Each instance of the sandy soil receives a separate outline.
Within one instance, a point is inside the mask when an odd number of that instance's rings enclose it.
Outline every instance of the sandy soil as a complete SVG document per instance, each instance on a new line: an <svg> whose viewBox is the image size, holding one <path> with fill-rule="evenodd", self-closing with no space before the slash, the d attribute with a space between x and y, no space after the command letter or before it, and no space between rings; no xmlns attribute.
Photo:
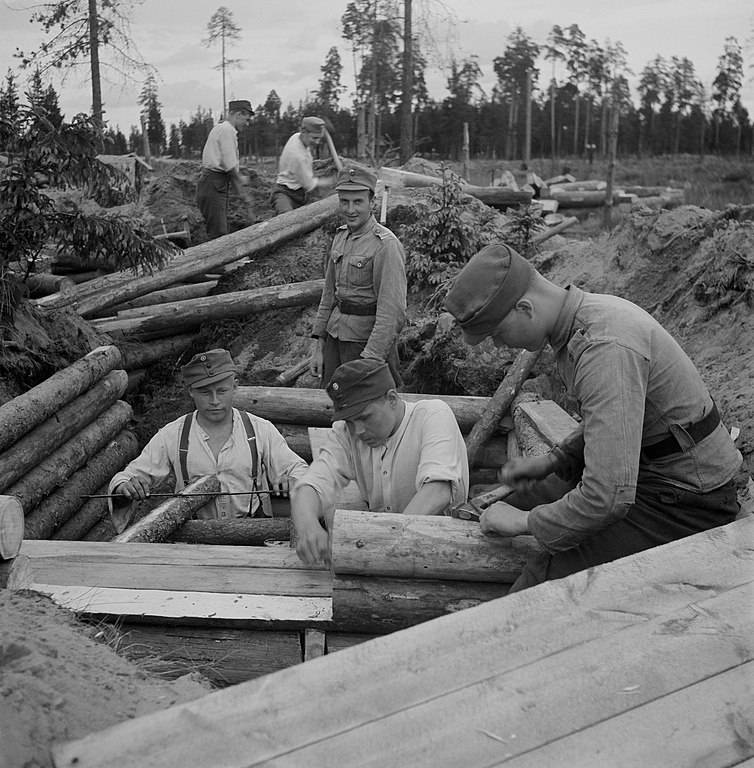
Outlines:
<svg viewBox="0 0 754 768"><path fill-rule="evenodd" d="M532 257L542 273L562 285L572 282L592 291L616 293L632 300L654 314L679 340L698 366L729 425L741 428L740 444L749 474L754 470L754 414L750 406L754 392L754 261L754 225L750 222L721 222L712 211L686 207L671 212L635 211L612 233L584 242L556 237ZM37 595L0 593L0 768L50 767L48 748L53 741L73 739L116 722L204 694L207 689L196 677L169 682L153 677L146 668L132 665L114 651L118 638L109 630L76 623L68 614ZM511 356L502 356L483 345L472 350L450 340L442 349L435 345L436 310L427 307L428 295L411 295L410 320L400 343L409 388L420 392L429 380L442 389L474 394L492 394ZM241 383L267 384L308 353L314 308L262 313L243 321L209 324L202 328L194 349L223 345L230 349L241 366ZM330 224L224 277L219 292L319 277L335 223ZM189 407L175 379L177 361L167 361L150 371L139 392L132 396L141 443L160 426ZM161 178L147 194L148 206L138 214L158 222L160 208L170 228L196 214L192 200L195 169L182 162L171 179ZM269 215L268 182L258 177L255 211L238 212L234 226L242 226ZM545 354L535 374L551 373ZM297 385L315 386L307 375ZM411 196L393 203L411 204Z"/></svg>

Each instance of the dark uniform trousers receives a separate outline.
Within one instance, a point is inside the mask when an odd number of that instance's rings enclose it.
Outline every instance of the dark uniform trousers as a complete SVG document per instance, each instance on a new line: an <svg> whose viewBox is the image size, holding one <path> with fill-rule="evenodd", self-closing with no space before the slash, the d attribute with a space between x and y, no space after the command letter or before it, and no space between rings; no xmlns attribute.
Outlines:
<svg viewBox="0 0 754 768"><path fill-rule="evenodd" d="M209 240L228 234L227 212L228 196L230 181L229 174L225 172L203 169L200 178L197 188L196 203L204 219Z"/></svg>
<svg viewBox="0 0 754 768"><path fill-rule="evenodd" d="M366 341L343 341L326 332L323 355L323 370L321 382L321 386L326 387L336 368L344 363L359 359L367 343ZM401 386L403 382L399 370L399 359L395 342L391 347L386 360L397 387Z"/></svg>

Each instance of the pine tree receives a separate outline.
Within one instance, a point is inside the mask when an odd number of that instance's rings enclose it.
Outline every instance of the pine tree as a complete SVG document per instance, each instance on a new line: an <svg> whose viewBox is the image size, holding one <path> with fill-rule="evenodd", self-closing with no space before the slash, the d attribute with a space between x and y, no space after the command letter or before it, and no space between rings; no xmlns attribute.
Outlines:
<svg viewBox="0 0 754 768"><path fill-rule="evenodd" d="M151 153L155 155L160 155L165 147L166 141L166 130L160 111L162 106L158 98L158 91L155 75L150 73L145 82L138 100L142 106L145 117L147 137Z"/></svg>

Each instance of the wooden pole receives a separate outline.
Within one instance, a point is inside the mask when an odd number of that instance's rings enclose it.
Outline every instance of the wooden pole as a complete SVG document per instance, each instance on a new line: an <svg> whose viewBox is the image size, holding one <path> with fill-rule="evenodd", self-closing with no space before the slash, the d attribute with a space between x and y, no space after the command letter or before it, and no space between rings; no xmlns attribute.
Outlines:
<svg viewBox="0 0 754 768"><path fill-rule="evenodd" d="M331 195L323 199L240 230L187 249L160 270L148 275L135 276L133 272L119 272L104 276L79 287L75 293L65 297L56 294L35 302L42 307L52 307L74 303L78 313L85 317L90 317L104 309L145 294L187 281L189 277L211 273L213 269L281 244L295 237L316 229L337 211L339 203L336 195Z"/></svg>
<svg viewBox="0 0 754 768"><path fill-rule="evenodd" d="M338 154L333 142L332 138L326 128L324 134L325 140L334 163L339 172L343 167L343 163L341 159Z"/></svg>
<svg viewBox="0 0 754 768"><path fill-rule="evenodd" d="M174 531L184 523L199 509L212 500L212 495L205 496L178 496L168 500L154 509L148 515L116 537L113 541L118 543L135 542L162 542ZM188 484L184 489L184 493L199 494L203 493L212 494L220 491L220 483L216 476L203 476Z"/></svg>
<svg viewBox="0 0 754 768"><path fill-rule="evenodd" d="M116 401L111 407L42 461L22 478L7 490L7 494L17 496L21 502L25 512L31 511L39 502L60 485L99 451L119 432L125 427L132 417L132 408L127 402Z"/></svg>
<svg viewBox="0 0 754 768"><path fill-rule="evenodd" d="M186 334L182 335L167 337L147 343L143 342L120 342L119 346L123 359L123 367L127 370L142 369L162 360L175 358L188 349L191 344L196 338L194 334Z"/></svg>
<svg viewBox="0 0 754 768"><path fill-rule="evenodd" d="M532 237L531 243L535 245L539 244L556 235L578 222L578 217L568 217L558 224L548 228L547 230L538 233Z"/></svg>
<svg viewBox="0 0 754 768"><path fill-rule="evenodd" d="M531 549L528 537L491 537L483 535L478 525L448 517L430 516L413 516L390 513L360 512L336 509L331 533L332 571L337 574L414 579L418 578L460 581L475 581L511 583L518 577L525 561L525 553Z"/></svg>
<svg viewBox="0 0 754 768"><path fill-rule="evenodd" d="M525 98L526 100L525 111L525 130L524 153L524 162L529 169L531 158L531 142L532 120L532 75L531 70L526 70Z"/></svg>
<svg viewBox="0 0 754 768"><path fill-rule="evenodd" d="M607 183L603 213L603 225L606 229L612 226L613 193L619 124L619 104L618 99L617 86L614 86L610 112L609 129L608 154Z"/></svg>
<svg viewBox="0 0 754 768"><path fill-rule="evenodd" d="M172 302L207 296L217 284L217 279L199 282L182 284L149 293L97 312L96 317L129 317L129 311L135 308L152 306Z"/></svg>
<svg viewBox="0 0 754 768"><path fill-rule="evenodd" d="M24 536L24 515L22 506L19 500L12 496L0 496L0 560L10 560L18 555Z"/></svg>
<svg viewBox="0 0 754 768"><path fill-rule="evenodd" d="M487 404L482 415L466 438L466 444L469 468L476 466L481 446L488 440L497 427L503 415L510 407L523 382L528 378L529 374L538 360L541 350L533 351L521 350L506 373L503 380L493 396Z"/></svg>
<svg viewBox="0 0 754 768"><path fill-rule="evenodd" d="M310 358L305 358L295 365L288 369L282 372L276 377L275 381L278 386L286 386L292 383L308 370L310 365Z"/></svg>
<svg viewBox="0 0 754 768"><path fill-rule="evenodd" d="M463 169L463 173L464 179L468 182L470 179L470 158L469 135L469 131L468 122L463 122L463 140L462 147Z"/></svg>
<svg viewBox="0 0 754 768"><path fill-rule="evenodd" d="M8 488L39 464L42 460L76 434L123 395L128 382L128 374L123 370L114 370L109 373L89 390L64 406L53 416L29 432L0 455L0 489Z"/></svg>
<svg viewBox="0 0 754 768"><path fill-rule="evenodd" d="M175 328L195 327L204 322L232 317L245 317L249 314L273 309L313 304L318 302L324 285L324 279L229 293L131 310L134 314L144 312L149 314L124 318L92 320L92 325L99 331L109 333L116 331L135 336L160 331L169 331Z"/></svg>
<svg viewBox="0 0 754 768"><path fill-rule="evenodd" d="M0 451L3 451L32 429L57 412L59 408L84 392L111 370L121 367L121 353L115 345L98 347L71 365L57 372L35 387L0 406Z"/></svg>
<svg viewBox="0 0 754 768"><path fill-rule="evenodd" d="M83 466L71 475L62 486L41 501L37 507L27 514L25 538L30 539L47 539L78 512L84 504L84 496L95 492L139 453L138 442L134 433L123 429L117 436ZM66 534L59 538L68 538Z"/></svg>

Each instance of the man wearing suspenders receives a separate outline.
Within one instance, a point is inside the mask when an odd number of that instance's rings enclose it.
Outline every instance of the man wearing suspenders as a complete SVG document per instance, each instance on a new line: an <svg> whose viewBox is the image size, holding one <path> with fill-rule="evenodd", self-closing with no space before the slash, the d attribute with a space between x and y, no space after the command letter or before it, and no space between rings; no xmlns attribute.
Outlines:
<svg viewBox="0 0 754 768"><path fill-rule="evenodd" d="M228 519L241 517L270 515L269 490L286 493L290 482L303 476L307 468L306 462L290 449L279 431L269 421L231 407L237 385L236 366L227 350L214 349L194 356L180 371L196 410L169 423L152 438L137 458L111 479L108 493L119 494L132 501L145 498L152 487L173 473L176 479L175 491L179 491L195 478L205 475L217 475L222 493L197 513L201 519Z"/></svg>

